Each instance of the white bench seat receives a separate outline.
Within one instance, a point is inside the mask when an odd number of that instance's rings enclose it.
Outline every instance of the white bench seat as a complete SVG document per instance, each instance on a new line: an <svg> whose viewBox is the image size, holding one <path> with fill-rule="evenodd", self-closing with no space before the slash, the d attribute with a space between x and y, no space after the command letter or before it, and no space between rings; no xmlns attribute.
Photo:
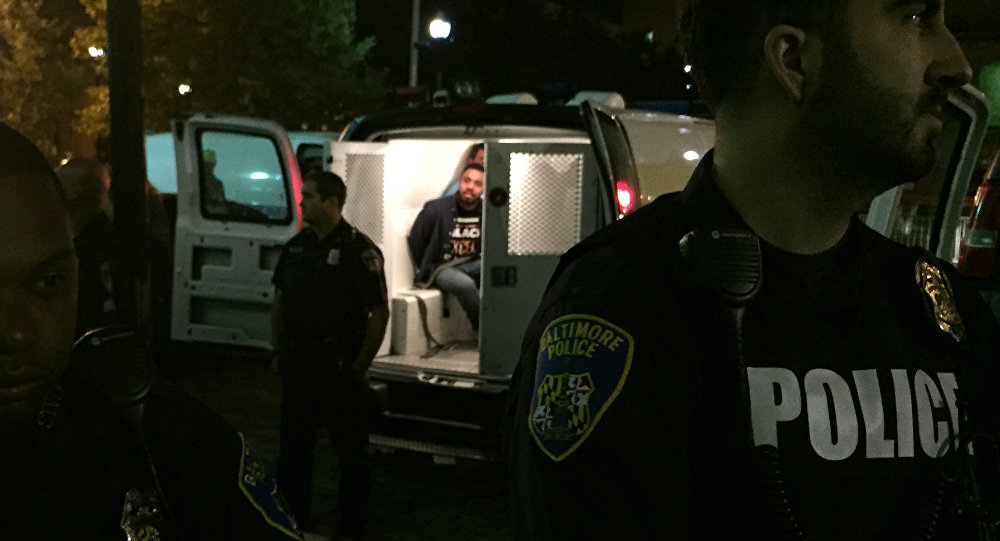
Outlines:
<svg viewBox="0 0 1000 541"><path fill-rule="evenodd" d="M423 300L427 311L427 329L433 338L442 344L447 344L452 342L474 340L476 336L468 319L456 297L442 294L441 290L409 288L398 292L392 297L391 308L392 327L391 344L392 355L422 355L435 345L427 339L422 320L418 298Z"/></svg>

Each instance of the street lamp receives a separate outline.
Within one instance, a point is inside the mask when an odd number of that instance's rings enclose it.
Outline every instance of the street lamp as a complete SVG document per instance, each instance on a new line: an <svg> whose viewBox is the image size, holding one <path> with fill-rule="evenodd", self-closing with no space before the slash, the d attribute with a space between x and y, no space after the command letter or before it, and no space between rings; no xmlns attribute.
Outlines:
<svg viewBox="0 0 1000 541"><path fill-rule="evenodd" d="M432 38L437 39L447 39L450 35L452 26L450 22L440 17L433 19L429 25L429 33Z"/></svg>
<svg viewBox="0 0 1000 541"><path fill-rule="evenodd" d="M420 50L427 50L435 43L440 43L451 39L451 34L452 24L440 14L434 18L428 26L428 30L431 40L420 38L420 23L421 13L420 0L412 0L411 37L409 80L409 86L414 87L418 85L418 66Z"/></svg>

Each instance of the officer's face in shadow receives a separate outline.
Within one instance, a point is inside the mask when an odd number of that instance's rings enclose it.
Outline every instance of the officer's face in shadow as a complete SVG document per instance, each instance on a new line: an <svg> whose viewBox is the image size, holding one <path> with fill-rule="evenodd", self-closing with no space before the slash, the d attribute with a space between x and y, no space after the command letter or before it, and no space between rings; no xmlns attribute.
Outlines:
<svg viewBox="0 0 1000 541"><path fill-rule="evenodd" d="M77 293L77 264L68 216L51 179L40 175L0 176L0 307L0 433L35 419L38 407L52 388L60 381L68 362L73 343Z"/></svg>

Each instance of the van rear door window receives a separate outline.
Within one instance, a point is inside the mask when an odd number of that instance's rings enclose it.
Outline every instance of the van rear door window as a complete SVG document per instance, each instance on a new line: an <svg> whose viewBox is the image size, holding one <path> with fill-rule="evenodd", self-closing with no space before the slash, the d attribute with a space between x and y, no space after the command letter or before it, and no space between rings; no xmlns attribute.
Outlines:
<svg viewBox="0 0 1000 541"><path fill-rule="evenodd" d="M279 157L278 145L267 136L222 131L202 130L199 134L199 184L201 214L204 218L225 221L272 223L289 223L293 216L285 175Z"/></svg>

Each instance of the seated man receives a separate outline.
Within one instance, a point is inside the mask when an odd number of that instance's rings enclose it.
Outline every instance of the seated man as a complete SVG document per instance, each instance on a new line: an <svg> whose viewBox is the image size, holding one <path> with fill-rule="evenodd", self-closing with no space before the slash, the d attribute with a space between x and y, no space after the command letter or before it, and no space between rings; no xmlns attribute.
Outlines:
<svg viewBox="0 0 1000 541"><path fill-rule="evenodd" d="M416 218L408 238L408 246L417 267L415 282L420 287L434 286L446 293L454 294L468 316L473 328L477 330L479 322L480 236L482 217L482 202L480 198L483 191L484 167L477 163L468 163L462 173L457 193L428 201Z"/></svg>

